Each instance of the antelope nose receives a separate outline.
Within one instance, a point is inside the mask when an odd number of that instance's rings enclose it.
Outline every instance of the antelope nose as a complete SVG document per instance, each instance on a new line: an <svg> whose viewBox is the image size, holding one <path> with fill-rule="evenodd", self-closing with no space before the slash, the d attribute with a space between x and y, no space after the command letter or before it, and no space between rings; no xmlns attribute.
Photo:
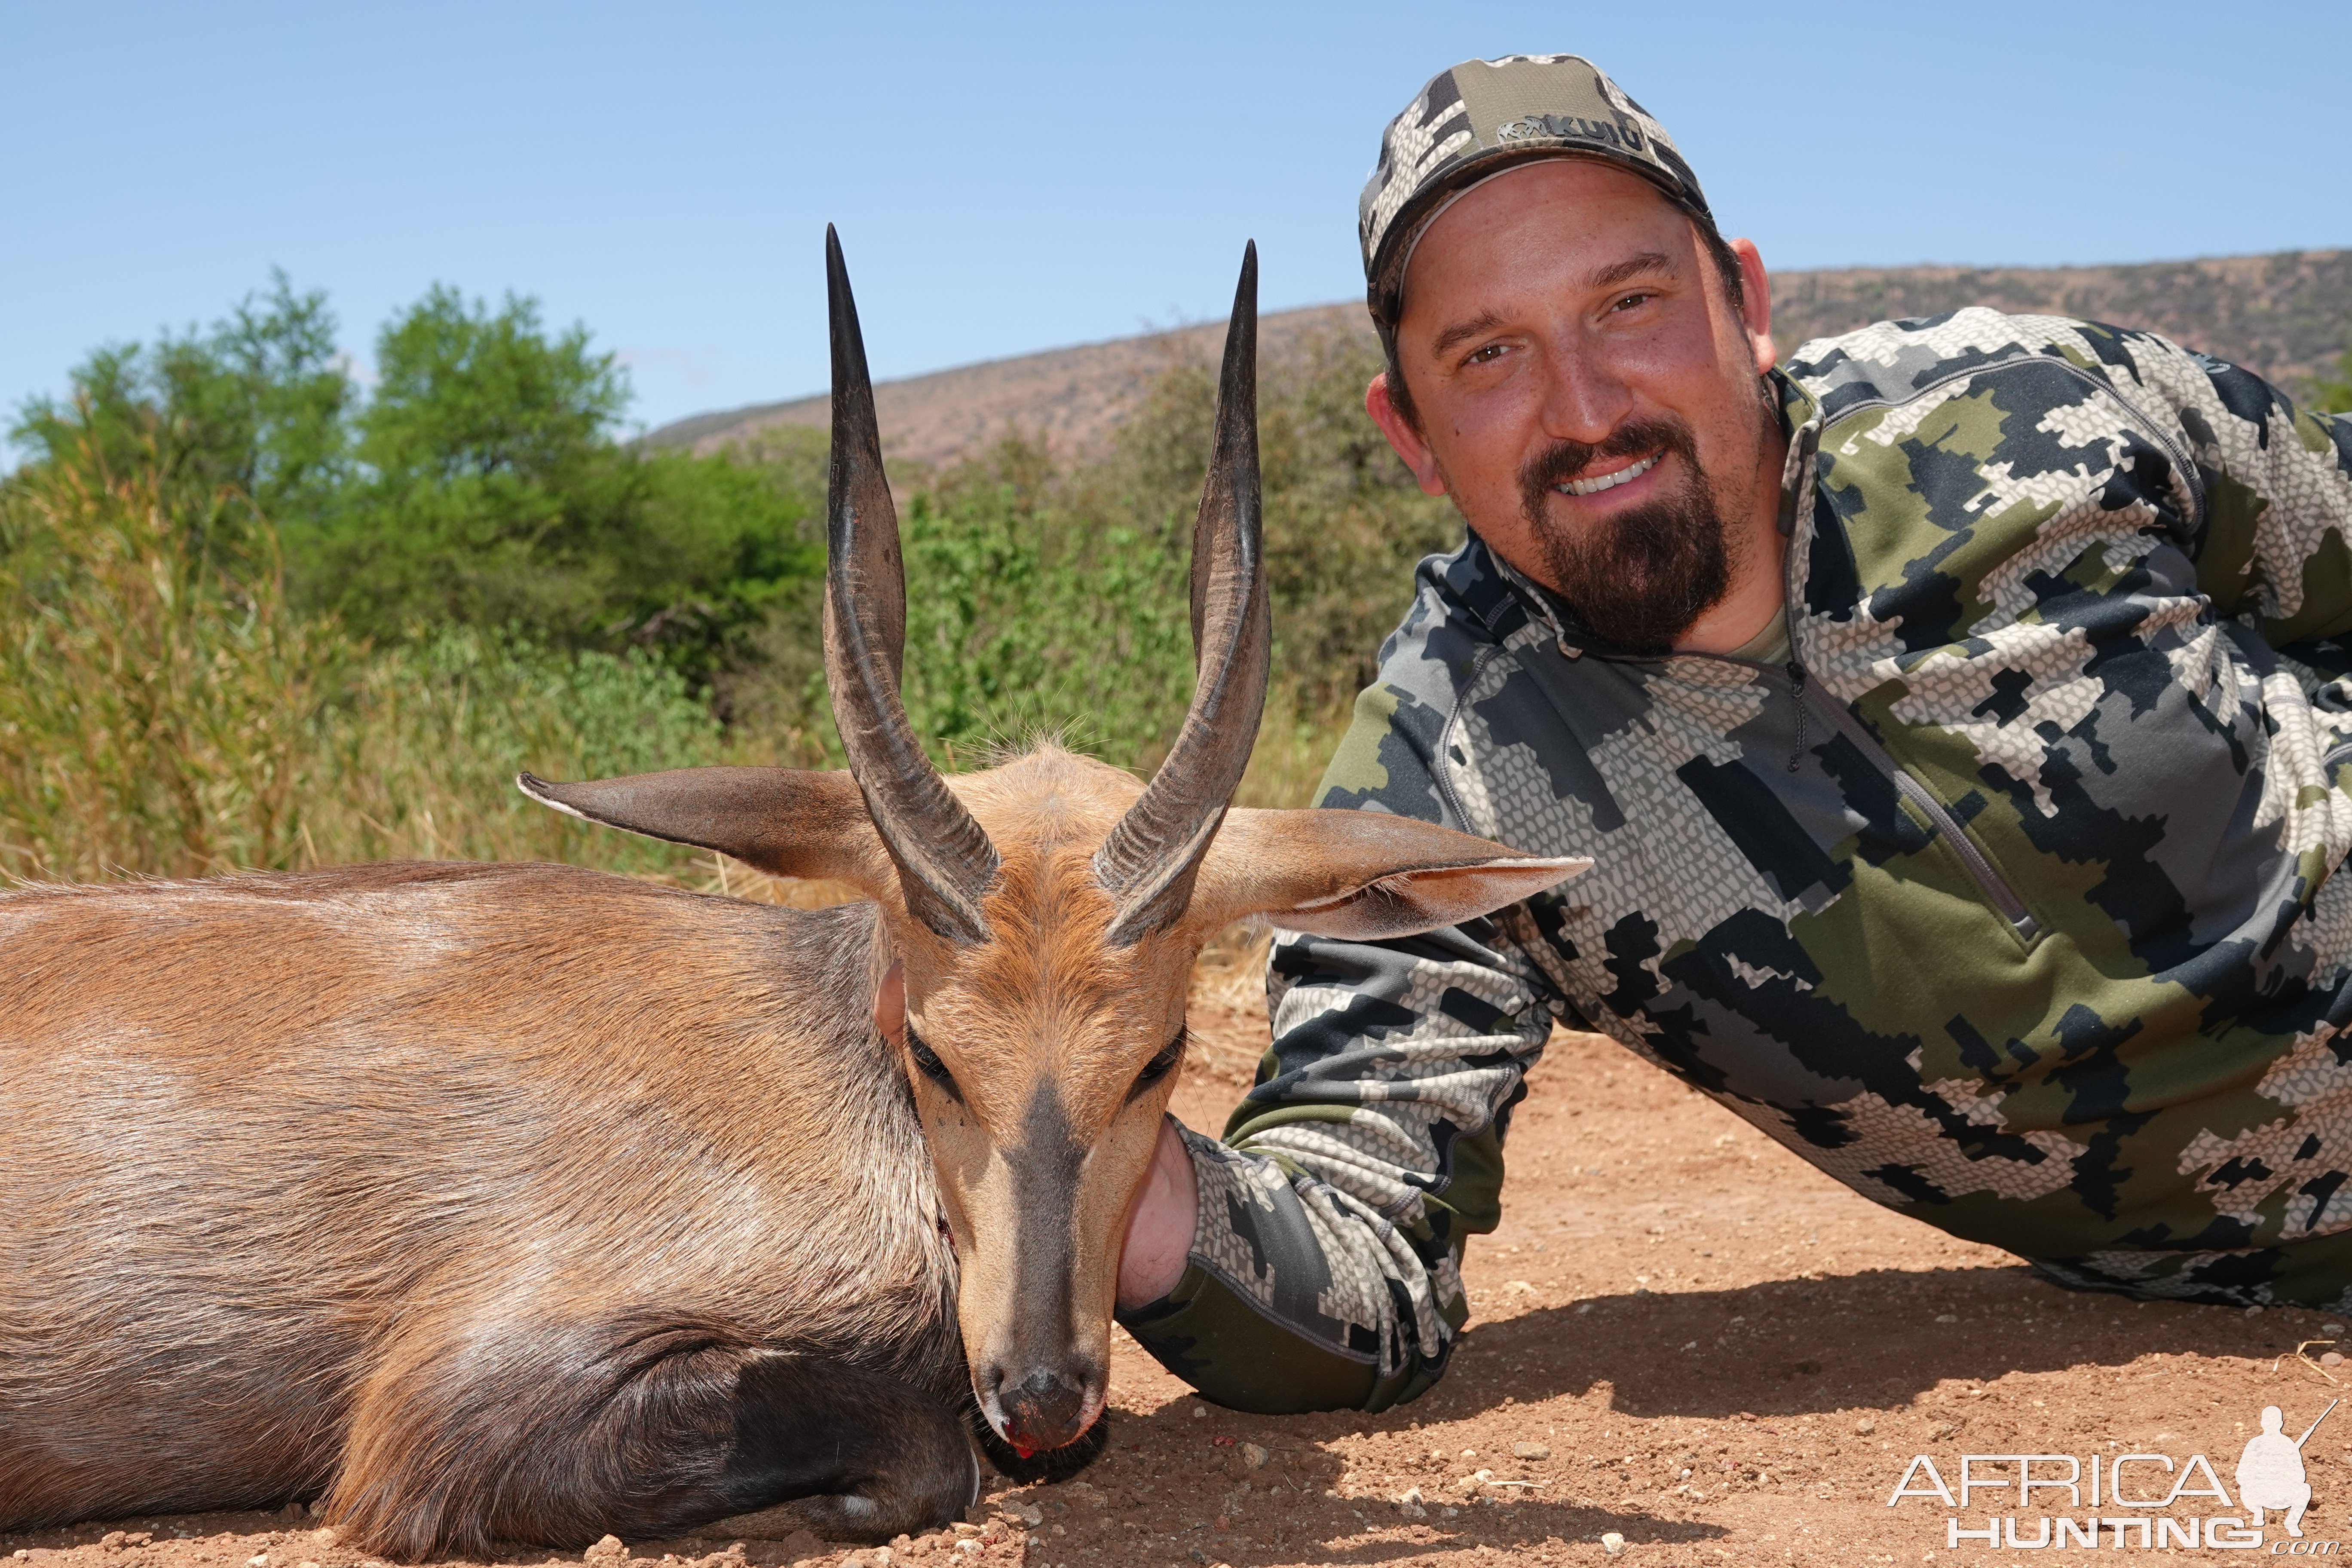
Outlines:
<svg viewBox="0 0 2352 1568"><path fill-rule="evenodd" d="M1007 1383L1000 1385L999 1403L1005 1420L1007 1440L1023 1450L1035 1451L1060 1447L1076 1440L1084 1432L1088 1403L1083 1384L1058 1372L1040 1367L1017 1384Z"/></svg>

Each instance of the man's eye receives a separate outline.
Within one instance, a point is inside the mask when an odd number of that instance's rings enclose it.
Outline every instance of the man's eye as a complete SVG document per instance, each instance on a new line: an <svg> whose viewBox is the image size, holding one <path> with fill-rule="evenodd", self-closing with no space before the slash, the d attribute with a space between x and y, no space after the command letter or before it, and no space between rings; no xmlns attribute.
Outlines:
<svg viewBox="0 0 2352 1568"><path fill-rule="evenodd" d="M919 1037L909 1023L904 1031L908 1053L917 1068L959 1101L962 1097L952 1075L936 1054Z"/></svg>
<svg viewBox="0 0 2352 1568"><path fill-rule="evenodd" d="M1497 343L1484 346L1468 354L1466 363L1490 363L1500 358L1506 351L1505 345Z"/></svg>
<svg viewBox="0 0 2352 1568"><path fill-rule="evenodd" d="M1139 1072L1128 1098L1131 1101L1168 1076L1181 1061L1188 1038L1187 1031L1181 1027L1176 1035Z"/></svg>
<svg viewBox="0 0 2352 1568"><path fill-rule="evenodd" d="M1648 292L1635 292L1621 298L1612 307L1612 310L1624 310L1647 302L1656 297L1653 294Z"/></svg>

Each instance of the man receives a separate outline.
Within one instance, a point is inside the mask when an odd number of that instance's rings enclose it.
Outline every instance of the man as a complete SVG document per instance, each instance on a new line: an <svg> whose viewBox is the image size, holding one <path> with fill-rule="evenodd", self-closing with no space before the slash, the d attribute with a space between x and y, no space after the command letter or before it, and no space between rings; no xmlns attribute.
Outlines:
<svg viewBox="0 0 2352 1568"><path fill-rule="evenodd" d="M2235 1473L2242 1504L2251 1512L2252 1527L2261 1528L2263 1510L2285 1510L2284 1527L2291 1537L2302 1537L2301 1520L2312 1499L2300 1448L2311 1433L2294 1440L2284 1437L2282 1409L2273 1405L2261 1411L2262 1431L2244 1445Z"/></svg>
<svg viewBox="0 0 2352 1568"><path fill-rule="evenodd" d="M1128 1234L1121 1319L1148 1349L1213 1398L1243 1408L1384 1407L1433 1384L1466 1312L1456 1267L1466 1237L1496 1225L1507 1115L1555 1018L1609 1033L1869 1196L1954 1233L2017 1251L2064 1284L2212 1302L2352 1305L2352 879L2331 875L2352 846L2352 693L2329 639L2352 628L2352 422L2301 414L2256 377L2137 331L1974 310L1818 342L1776 369L1764 269L1752 244L1721 240L1696 179L1656 121L1585 60L1560 55L1467 62L1434 79L1390 128L1360 210L1370 307L1389 355L1366 406L1426 489L1451 495L1471 530L1460 552L1431 562L1325 781L1321 805L1408 814L1597 866L1565 888L1465 928L1385 944L1285 937L1271 955L1274 1049L1221 1144L1171 1126Z"/></svg>

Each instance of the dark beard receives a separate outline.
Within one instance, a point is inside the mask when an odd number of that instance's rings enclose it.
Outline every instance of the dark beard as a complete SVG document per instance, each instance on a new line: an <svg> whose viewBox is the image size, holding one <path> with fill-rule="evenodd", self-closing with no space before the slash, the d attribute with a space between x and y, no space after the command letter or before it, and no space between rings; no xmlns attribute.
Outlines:
<svg viewBox="0 0 2352 1568"><path fill-rule="evenodd" d="M1690 430L1678 420L1660 418L1623 426L1598 446L1563 440L1528 462L1520 472L1525 514L1555 587L1586 628L1603 642L1628 654L1663 656L1727 591L1731 564L1727 528L1699 468ZM1660 498L1592 525L1564 529L1546 510L1555 486L1575 479L1599 459L1643 455L1662 449L1680 458L1681 481Z"/></svg>

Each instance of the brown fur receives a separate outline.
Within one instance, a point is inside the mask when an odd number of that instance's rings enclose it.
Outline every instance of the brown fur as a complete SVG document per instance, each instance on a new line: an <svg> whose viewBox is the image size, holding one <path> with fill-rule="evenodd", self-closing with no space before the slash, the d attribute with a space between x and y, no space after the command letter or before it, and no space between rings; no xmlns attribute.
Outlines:
<svg viewBox="0 0 2352 1568"><path fill-rule="evenodd" d="M569 868L429 866L24 892L0 899L0 1524L279 1500L328 1488L366 1546L393 1550L481 1541L478 1521L415 1528L418 1471L488 1459L446 1447L474 1406L522 1397L548 1381L544 1345L630 1318L856 1362L950 1396L960 1378L950 1258L904 1080L866 1016L874 918L866 905L810 914L677 893ZM503 1334L511 1364L473 1378L454 1368Z"/></svg>
<svg viewBox="0 0 2352 1568"><path fill-rule="evenodd" d="M1208 853L1189 910L1133 945L1115 945L1091 856L1140 790L1118 770L1049 747L952 784L1003 858L984 900L988 941L955 943L909 917L890 861L845 774L711 769L534 791L614 826L723 847L772 872L850 879L877 901L811 913L700 897L560 866L411 866L11 894L0 907L0 1526L329 1496L328 1517L371 1552L485 1551L492 1536L573 1545L611 1529L649 1533L811 1494L834 1532L887 1535L952 1513L972 1459L950 1412L964 1367L992 1426L1030 1448L1071 1442L1101 1407L1120 1239L1175 1077L1137 1081L1180 1032L1192 962L1206 937L1246 912L1359 935L1421 929L1498 906L1568 873L1443 828L1363 814L1234 812ZM936 1084L874 1020L887 975L955 1086ZM830 1458L793 1448L822 1432Z"/></svg>

